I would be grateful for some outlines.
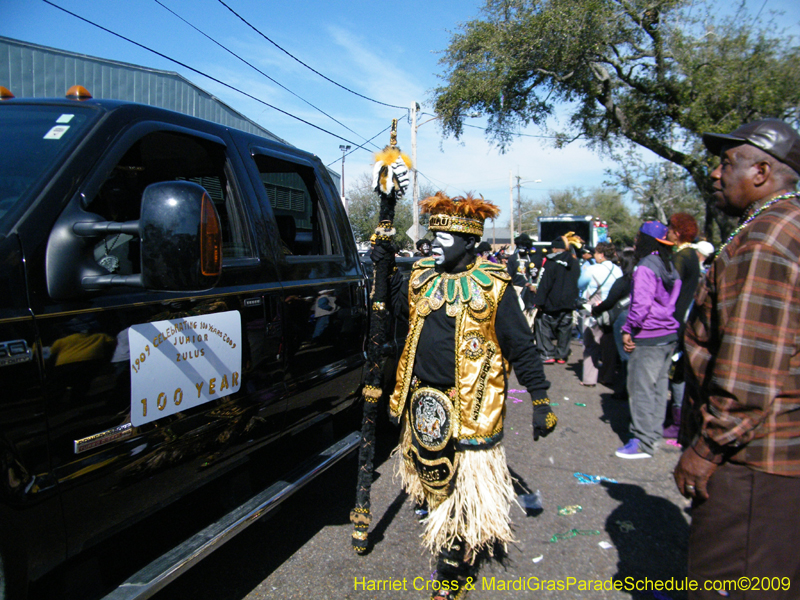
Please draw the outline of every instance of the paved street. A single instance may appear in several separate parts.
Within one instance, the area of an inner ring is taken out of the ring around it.
[[[684,592],[580,591],[576,582],[569,591],[513,590],[514,581],[552,581],[632,579],[628,581],[682,579],[686,576],[686,548],[689,518],[684,500],[676,492],[671,473],[679,454],[676,448],[664,445],[651,460],[621,460],[613,455],[627,426],[627,404],[611,399],[611,390],[604,387],[586,388],[579,385],[577,371],[583,347],[574,342],[569,363],[544,367],[552,384],[550,397],[560,421],[556,432],[534,444],[531,435],[531,407],[527,393],[512,392],[507,412],[505,445],[511,470],[523,486],[542,495],[543,511],[528,516],[516,507],[512,513],[518,543],[510,547],[504,566],[496,562],[483,566],[470,600],[503,598],[594,599],[665,598],[684,599]],[[393,478],[388,439],[380,450],[372,496],[374,549],[366,556],[357,556],[350,548],[351,525],[347,522],[355,491],[355,463],[351,459],[328,472],[323,478],[298,494],[272,518],[256,524],[155,597],[159,600],[250,600],[278,598],[374,599],[427,598],[429,593],[412,589],[430,579],[433,568],[429,555],[422,548],[418,537],[422,530],[410,501],[403,496]],[[407,591],[354,590],[354,581],[405,580]],[[575,472],[615,479],[619,483],[581,484]],[[571,515],[559,515],[558,508],[577,505],[583,509]],[[553,535],[575,531],[579,534],[552,542]],[[494,576],[495,589],[482,589],[484,578],[488,584]],[[502,583],[509,582],[511,589],[502,589]],[[520,389],[512,378],[511,389]]]

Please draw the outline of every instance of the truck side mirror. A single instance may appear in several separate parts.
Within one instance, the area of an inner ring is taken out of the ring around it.
[[[189,182],[163,182],[150,185],[144,190],[139,226],[141,246],[142,283],[146,289],[170,291],[199,291],[212,288],[217,282],[221,273],[222,259],[222,244],[220,219],[212,200],[200,185]]]
[[[58,300],[79,297],[89,292],[120,286],[145,288],[150,290],[196,292],[215,287],[221,273],[222,259],[221,223],[215,206],[202,186],[189,182],[170,181],[150,185],[145,189],[142,199],[140,220],[121,223],[104,221],[99,215],[86,212],[74,204],[64,211],[51,232],[46,251],[46,275],[49,296]],[[137,275],[119,275],[110,273],[94,260],[93,249],[98,239],[114,233],[123,233],[140,237],[141,244],[141,273]]]

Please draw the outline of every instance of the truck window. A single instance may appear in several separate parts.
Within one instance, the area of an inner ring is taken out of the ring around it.
[[[246,258],[254,255],[251,241],[230,168],[226,160],[225,147],[210,141],[179,133],[160,131],[143,136],[130,147],[101,186],[97,194],[87,204],[86,209],[112,221],[138,220],[143,191],[149,184],[166,181],[190,181],[203,186],[216,206],[222,224],[223,244],[223,258]],[[95,246],[95,260],[111,272],[125,275],[139,272],[139,242],[131,235],[115,234],[106,237]]]
[[[96,117],[91,109],[78,106],[67,111],[61,107],[37,106],[17,106],[9,105],[0,110],[0,234],[12,225],[11,213],[21,213],[24,209],[29,195],[46,181],[49,174],[58,167]]]
[[[329,221],[321,203],[315,175],[312,168],[264,155],[255,155],[254,159],[260,174],[280,234],[282,251],[287,256],[331,255],[342,253],[337,246],[336,238],[332,235]]]

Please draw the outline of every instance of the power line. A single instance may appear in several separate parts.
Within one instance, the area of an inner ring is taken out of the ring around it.
[[[502,133],[509,133],[516,136],[521,137],[541,138],[546,139],[559,139],[559,136],[537,135],[520,133],[510,132],[504,132]],[[463,126],[478,129],[485,131],[488,131],[488,129],[483,127],[468,124],[464,123]]]
[[[456,186],[453,186],[447,183],[440,181],[438,183],[426,175],[418,170],[417,169],[417,174],[425,178],[429,182],[436,187],[443,185],[447,188],[452,188],[457,190],[466,195],[467,191]]]
[[[405,107],[393,105],[370,98],[355,91],[331,79],[313,68],[286,50],[271,39],[250,23],[235,11],[222,0],[217,0],[226,8],[249,27],[277,48],[302,65],[327,81],[357,96],[380,105],[403,110],[409,110]]]
[[[324,111],[291,90],[225,46],[198,28],[165,5],[159,0],[154,0],[156,3],[212,42],[244,63],[283,89],[343,127],[368,142],[364,137]]]
[[[389,125],[377,134],[364,143],[371,143],[373,140],[387,131],[393,126]],[[344,153],[344,157],[348,156],[353,153],[358,149],[363,148],[363,144],[362,146],[358,146],[353,149],[345,154]],[[341,159],[337,158],[337,159],[333,161],[327,165],[325,165],[329,167],[334,164],[338,163]]]
[[[508,177],[501,177],[503,178],[483,179],[478,181],[470,182],[465,182],[464,185],[472,185],[470,184],[479,185],[484,185],[495,184],[499,182],[504,182],[506,185],[508,182]]]
[[[353,145],[358,146],[357,142],[354,142],[307,121],[275,106],[199,70],[146,46],[104,27],[51,2],[50,0],[42,0],[46,3],[74,17],[141,48],[179,65],[191,71],[209,79],[225,87],[235,91],[251,99],[327,134]]]

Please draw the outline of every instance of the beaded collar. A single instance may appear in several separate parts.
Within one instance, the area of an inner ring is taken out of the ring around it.
[[[455,317],[462,306],[467,306],[480,314],[490,307],[483,291],[491,288],[495,277],[505,278],[505,267],[486,261],[480,260],[473,264],[465,271],[457,273],[440,273],[435,270],[435,258],[426,258],[415,263],[410,282],[410,286],[419,294],[425,288],[417,303],[417,310],[424,316],[446,304],[447,316]]]
[[[733,231],[725,242],[720,247],[715,254],[715,258],[719,256],[724,248],[752,221],[772,205],[780,201],[792,198],[796,198],[800,195],[796,192],[791,192],[773,198],[758,208],[749,216]],[[749,211],[749,207],[745,214],[746,215]]]

